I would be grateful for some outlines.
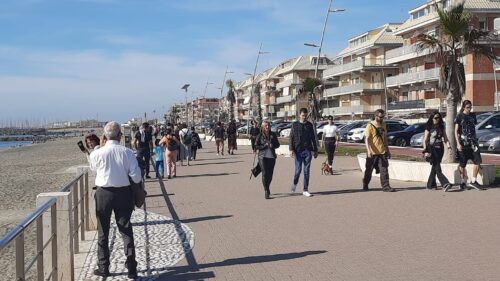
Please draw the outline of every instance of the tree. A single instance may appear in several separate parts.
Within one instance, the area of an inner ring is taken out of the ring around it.
[[[457,112],[457,106],[461,101],[465,94],[466,86],[464,65],[460,60],[465,56],[471,54],[476,58],[486,58],[490,60],[495,60],[497,59],[490,44],[486,44],[492,40],[492,35],[489,31],[479,30],[472,25],[473,15],[464,8],[464,3],[459,4],[445,9],[435,6],[439,16],[439,22],[440,30],[439,34],[434,35],[430,34],[420,34],[417,39],[417,51],[429,50],[434,54],[436,61],[440,69],[438,88],[446,97],[447,104],[446,111],[446,132],[452,146],[453,150],[451,154],[447,155],[446,162],[455,162],[456,140],[454,136],[454,122]]]
[[[320,110],[318,100],[319,99],[322,92],[319,88],[323,84],[322,83],[321,79],[308,77],[304,80],[303,85],[303,91],[307,94],[309,94],[309,109],[310,113],[309,115],[312,122],[316,122],[317,120],[320,116]]]
[[[234,92],[234,83],[231,79],[227,79],[229,80],[226,80],[226,86],[227,86],[229,90],[228,90],[226,99],[228,100],[229,104],[229,121],[233,120],[234,118],[234,104],[236,101],[235,95]]]

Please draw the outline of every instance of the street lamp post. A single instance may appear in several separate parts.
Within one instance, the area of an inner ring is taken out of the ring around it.
[[[188,87],[191,85],[189,84],[185,84],[181,89],[185,90],[185,110],[186,122],[187,126],[189,123],[188,114],[188,110],[187,97]]]
[[[318,78],[318,71],[322,48],[325,33],[329,16],[330,13],[338,12],[342,12],[346,10],[344,9],[331,9],[332,1],[334,0],[330,0],[326,15],[325,20],[323,27],[321,37],[320,44],[319,46],[315,44],[309,43],[304,43],[306,46],[318,48],[318,56],[316,60],[314,78]],[[326,99],[327,103],[327,107],[329,108],[328,102],[328,98]],[[322,96],[322,92],[320,98],[321,101]]]
[[[259,49],[254,69],[252,76],[252,81],[250,94],[252,97],[254,91],[255,77],[258,64],[259,60],[261,54],[266,54],[270,52],[266,52],[262,51],[262,44],[261,42]],[[262,122],[262,114],[261,101],[261,97],[260,92],[257,96],[258,110],[259,123]],[[252,109],[251,104],[250,105],[250,109]],[[252,117],[253,115],[253,109],[252,111]]]
[[[231,71],[228,71],[228,66],[226,66],[226,72],[225,70],[224,76],[221,87],[220,88],[220,96],[221,108],[219,108],[219,121],[221,121],[221,111],[223,99],[223,90],[227,75],[228,74],[235,73]]]

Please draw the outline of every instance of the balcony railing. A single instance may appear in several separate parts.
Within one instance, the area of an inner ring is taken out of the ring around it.
[[[290,102],[292,101],[292,95],[287,95],[289,96],[284,96],[276,98],[276,103],[274,104],[280,104]]]
[[[326,89],[324,92],[324,97],[334,96],[352,93],[361,92],[365,91],[366,90],[383,90],[385,85],[381,82],[378,83],[361,83],[338,87]]]
[[[382,107],[378,105],[373,106],[367,105],[354,105],[352,106],[347,106],[337,107],[327,108],[323,109],[323,115],[349,115],[353,113],[356,114],[371,113],[380,108]]]
[[[383,66],[386,64],[384,59],[368,59],[362,58],[362,59],[350,62],[345,64],[339,65],[334,66],[325,70],[323,73],[323,77],[328,77],[335,76],[346,73],[363,69],[363,68],[373,66]]]
[[[279,117],[285,117],[286,116],[286,112],[284,111],[278,111],[277,113],[276,111],[276,116]]]
[[[393,49],[386,52],[386,60],[388,64],[396,63],[405,60],[413,58],[427,55],[431,53],[429,49],[421,50],[423,51],[418,51],[417,45],[413,44],[414,45],[409,45]]]
[[[439,68],[435,68],[422,71],[410,73],[405,73],[397,75],[398,76],[387,77],[386,81],[387,83],[387,87],[393,87],[401,85],[424,82],[432,80],[439,80]]]
[[[411,109],[418,109],[425,108],[425,100],[410,100],[408,101],[401,101],[388,103],[388,110],[392,110]]]
[[[289,87],[293,85],[301,84],[303,82],[299,79],[288,79],[290,80],[285,80],[277,84],[276,83],[276,88],[279,89],[286,88],[284,87]]]

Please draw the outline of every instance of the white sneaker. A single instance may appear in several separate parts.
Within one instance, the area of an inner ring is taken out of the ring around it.
[[[308,191],[304,191],[302,194],[307,197],[311,197],[312,196]]]
[[[219,156],[219,153],[218,153],[215,155]]]

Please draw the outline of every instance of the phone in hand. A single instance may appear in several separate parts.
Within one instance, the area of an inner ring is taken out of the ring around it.
[[[87,153],[87,150],[84,146],[82,141],[79,141],[77,144],[81,151]]]

